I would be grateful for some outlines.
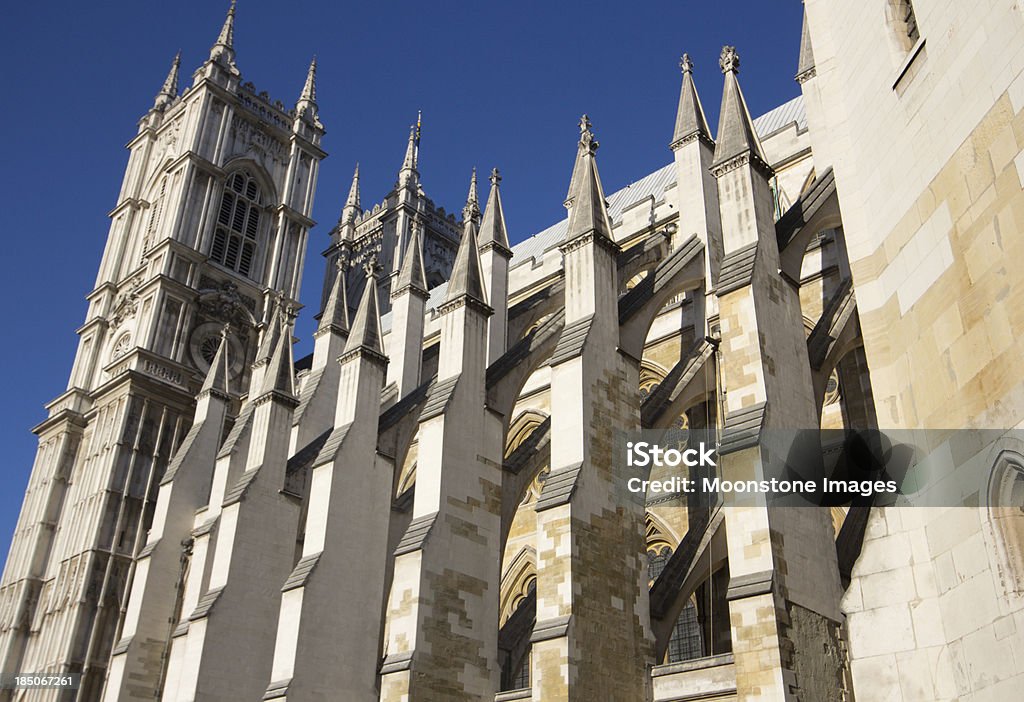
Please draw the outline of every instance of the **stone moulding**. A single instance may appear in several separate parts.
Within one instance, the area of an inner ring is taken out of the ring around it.
[[[536,643],[566,636],[572,621],[572,615],[565,616],[538,622],[535,626],[530,639],[530,643]]]
[[[422,548],[431,530],[439,513],[435,512],[412,520],[410,524],[395,550],[394,555],[398,556],[418,550]]]
[[[730,578],[726,599],[730,601],[771,593],[774,585],[774,571],[768,570]]]
[[[568,503],[574,493],[583,464],[582,462],[550,473],[535,506],[535,511],[539,512]]]
[[[755,446],[759,443],[762,428],[764,423],[767,410],[767,403],[762,402],[732,413],[727,414],[722,434],[719,450],[721,456]]]

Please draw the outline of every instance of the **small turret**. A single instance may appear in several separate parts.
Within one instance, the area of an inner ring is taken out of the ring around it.
[[[354,238],[356,220],[361,213],[359,181],[360,177],[359,172],[359,165],[357,162],[355,169],[349,192],[338,222],[339,239],[344,240]]]
[[[501,247],[506,250],[510,249],[505,222],[499,187],[501,177],[498,168],[493,168],[490,177],[491,188],[480,226],[479,241],[482,252],[493,246]]]
[[[479,224],[481,212],[479,207],[477,177],[475,166],[472,171],[471,181],[466,203],[463,209],[463,220],[474,219]]]
[[[411,125],[403,164],[399,172],[398,183],[399,187],[403,187],[415,185],[418,181],[418,127],[415,125]]]

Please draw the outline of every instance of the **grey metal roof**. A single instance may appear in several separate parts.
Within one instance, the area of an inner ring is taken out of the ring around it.
[[[655,203],[663,199],[665,190],[675,182],[675,168],[673,162],[618,190],[607,197],[609,215],[614,225],[620,223],[624,210],[654,195]],[[569,220],[565,218],[517,244],[512,247],[514,256],[510,263],[513,268],[534,260],[539,261],[547,251],[559,245],[565,237]],[[794,122],[800,130],[806,129],[807,125],[804,101],[801,95],[754,119],[753,124],[759,138],[763,139]],[[431,290],[426,305],[427,309],[434,309],[444,301],[448,283],[443,283]],[[391,312],[382,317],[382,328],[390,330]]]
[[[803,130],[807,128],[807,122],[804,102],[802,94],[753,120],[755,129],[762,140],[791,123],[796,122],[798,129]]]

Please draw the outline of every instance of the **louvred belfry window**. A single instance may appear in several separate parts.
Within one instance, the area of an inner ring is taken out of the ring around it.
[[[247,277],[252,277],[257,256],[261,211],[261,193],[258,183],[250,176],[242,172],[237,172],[229,176],[223,192],[217,218],[216,227],[210,252],[210,259]]]

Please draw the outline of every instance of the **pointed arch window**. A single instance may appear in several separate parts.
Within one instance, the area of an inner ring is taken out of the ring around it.
[[[257,258],[262,209],[262,192],[256,180],[245,172],[236,172],[229,176],[222,193],[210,255],[212,260],[247,277],[253,277]]]

